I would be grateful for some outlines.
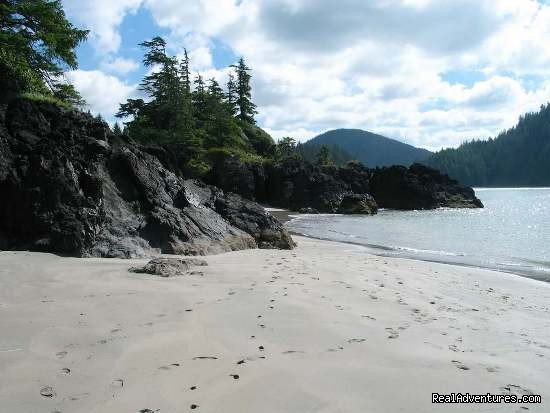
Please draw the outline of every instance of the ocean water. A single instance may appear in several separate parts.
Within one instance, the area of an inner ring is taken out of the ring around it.
[[[382,210],[375,216],[348,216],[327,214],[315,215],[297,215],[285,225],[293,232],[312,237],[365,245],[373,253],[386,256],[399,256],[424,260],[496,269],[550,282],[550,188],[475,188],[476,194],[486,206],[482,209],[449,209],[445,208],[429,211],[404,211]]]

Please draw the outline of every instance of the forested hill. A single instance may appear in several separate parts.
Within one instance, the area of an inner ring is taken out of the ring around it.
[[[469,186],[550,186],[550,104],[542,106],[539,112],[526,114],[520,117],[518,124],[513,128],[501,133],[498,137],[484,141],[473,141],[465,143],[455,149],[446,149],[438,152],[423,163],[434,167]]]
[[[324,133],[308,141],[305,145],[323,145],[332,146],[336,145],[352,155],[354,159],[361,162],[368,167],[387,166],[398,164],[408,166],[415,162],[424,160],[430,156],[431,152],[427,150],[418,148],[408,144],[360,129],[336,129]]]

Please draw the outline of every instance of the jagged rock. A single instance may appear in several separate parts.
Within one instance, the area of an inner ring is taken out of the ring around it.
[[[0,111],[0,190],[0,247],[49,251],[79,256],[136,257],[156,255],[160,253],[198,255],[248,248],[292,248],[294,244],[280,223],[267,217],[262,208],[251,201],[230,197],[219,189],[197,181],[183,179],[164,167],[157,158],[126,138],[113,135],[105,123],[81,112],[64,109],[51,104],[18,99],[12,102],[5,112]],[[232,207],[222,207],[229,199]]]
[[[484,207],[472,189],[464,186],[435,170],[416,163],[409,168],[401,166],[394,166],[385,168],[369,169],[357,162],[351,162],[345,167],[321,167],[304,161],[292,159],[273,164],[262,165],[244,163],[234,158],[227,158],[218,164],[211,177],[211,183],[218,185],[222,188],[273,206],[295,210],[314,210],[331,213],[353,213],[356,209],[364,213],[376,213],[378,207],[400,209],[431,209],[441,207]],[[371,195],[373,199],[363,200],[363,208],[358,197]]]
[[[349,194],[344,196],[338,210],[338,213],[345,214],[370,214],[368,215],[376,214],[378,208],[376,203],[374,199],[371,195],[367,194]]]
[[[233,225],[252,235],[260,248],[276,248],[283,249],[295,246],[294,242],[288,233],[284,230],[279,222],[261,206],[255,203],[250,202],[238,195],[229,193],[217,198],[215,204],[216,211]]]
[[[471,188],[462,186],[456,181],[434,169],[420,164],[413,164],[408,168],[401,166],[386,167],[374,170],[370,183],[371,191],[379,206],[383,208],[402,209],[406,210],[413,209],[432,209],[440,207],[463,208],[474,208],[483,207],[481,201],[476,197],[474,192]]]
[[[207,262],[203,260],[191,258],[156,258],[150,261],[143,267],[132,267],[129,271],[136,273],[144,273],[153,275],[157,275],[161,277],[170,277],[182,275],[189,271],[194,266],[206,266]]]

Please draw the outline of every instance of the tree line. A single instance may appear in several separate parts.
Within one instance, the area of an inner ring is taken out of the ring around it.
[[[543,186],[550,185],[550,104],[541,105],[539,112],[528,113],[521,116],[516,126],[499,134],[496,138],[484,141],[474,140],[464,143],[456,149],[445,149],[435,154],[424,163],[436,168],[467,185],[476,186]]]

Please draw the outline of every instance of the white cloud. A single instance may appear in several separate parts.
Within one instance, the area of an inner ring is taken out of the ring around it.
[[[116,77],[97,70],[90,71],[80,70],[76,70],[66,73],[67,77],[75,86],[87,102],[88,106],[92,113],[97,114],[101,114],[105,117],[107,121],[112,122],[114,113],[118,111],[119,104],[135,94],[137,87],[134,85],[128,85]]]
[[[100,54],[105,54],[117,52],[121,42],[121,38],[118,31],[118,27],[127,13],[136,11],[143,0],[95,0],[91,1],[87,0],[63,0],[64,8],[68,16],[79,24],[90,30],[90,39]]]
[[[184,45],[188,48],[193,69],[223,81],[227,72],[213,69],[213,39],[223,40],[238,55],[243,55],[253,70],[253,94],[259,110],[258,122],[276,137],[291,135],[302,140],[331,128],[350,127],[367,129],[431,149],[458,144],[465,139],[489,137],[514,124],[520,114],[532,110],[550,99],[550,83],[531,78],[550,76],[550,7],[533,0],[510,1],[506,0],[339,0],[337,4],[330,0],[198,0],[182,5],[180,0],[126,0],[115,2],[101,1],[101,5],[75,7],[91,21],[98,44],[109,44],[106,50],[116,50],[118,26],[124,14],[133,11],[140,3],[149,10],[159,26],[169,31],[169,43],[179,53]],[[486,76],[469,86],[444,80],[444,74],[450,71],[475,71]],[[65,0],[74,4],[93,3]]]
[[[102,63],[102,68],[108,71],[123,75],[125,75],[138,69],[140,65],[135,60],[118,57],[112,60]]]

